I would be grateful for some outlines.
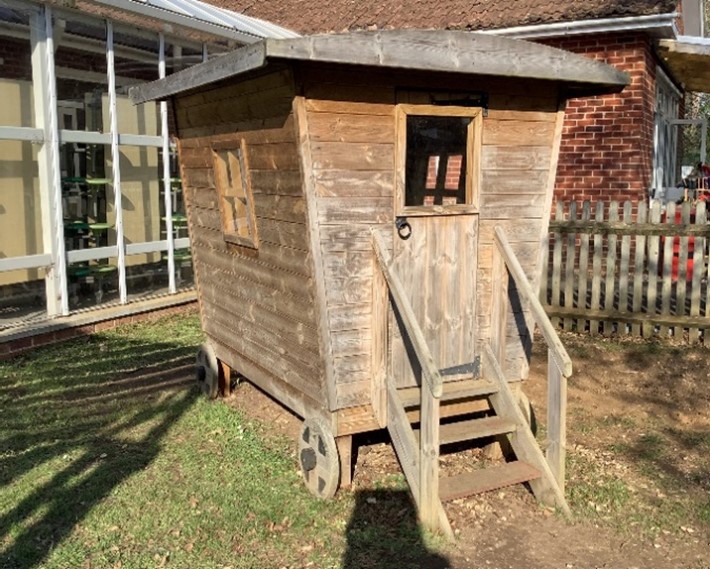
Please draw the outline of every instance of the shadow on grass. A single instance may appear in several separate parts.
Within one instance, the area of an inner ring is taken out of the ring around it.
[[[0,515],[0,566],[4,569],[28,569],[42,563],[55,547],[78,527],[91,510],[124,481],[150,464],[161,450],[161,442],[171,427],[192,405],[199,392],[192,388],[194,347],[189,342],[163,343],[151,338],[94,335],[60,346],[44,348],[2,364],[0,368],[0,405],[2,409],[0,420],[0,484],[3,488],[5,505]]]
[[[417,512],[408,491],[379,489],[358,491],[355,497],[355,506],[347,528],[347,548],[343,558],[342,569],[443,569],[452,567],[447,559],[429,550],[424,542],[417,519]]]

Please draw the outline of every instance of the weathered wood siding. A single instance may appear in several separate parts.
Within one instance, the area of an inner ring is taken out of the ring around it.
[[[554,146],[558,115],[557,92],[538,83],[520,83],[484,78],[479,83],[454,76],[432,78],[421,75],[374,72],[355,74],[336,67],[304,65],[298,69],[307,110],[307,130],[311,150],[328,318],[330,328],[337,409],[369,403],[371,384],[371,327],[373,254],[370,238],[370,227],[383,228],[389,248],[394,227],[395,108],[398,89],[444,89],[489,92],[491,105],[483,127],[482,170],[479,201],[480,211],[475,337],[481,342],[490,339],[491,277],[494,227],[499,224],[505,228],[514,249],[530,278],[537,278],[541,240],[549,209]],[[510,380],[526,376],[529,343],[521,307],[515,306],[508,318],[508,348],[505,367]],[[408,97],[407,103],[417,103],[416,97]],[[431,103],[423,93],[421,103]]]
[[[370,228],[375,227],[389,229],[393,220],[394,160],[394,94],[392,89],[353,84],[353,74],[348,81],[341,73],[331,77],[332,83],[325,83],[318,68],[301,69],[306,100],[308,138],[310,143],[318,228],[333,363],[336,409],[369,403],[371,374],[370,366],[373,257]]]
[[[178,97],[175,106],[180,142],[180,156],[203,327],[206,333],[215,343],[220,358],[301,414],[327,406],[314,300],[313,271],[292,104],[295,92],[292,74],[286,69],[235,83],[227,83],[195,94]],[[241,137],[246,141],[247,155],[259,241],[257,250],[225,243],[221,230],[217,193],[214,182],[212,148],[236,147]]]
[[[539,283],[541,244],[549,219],[562,117],[563,113],[558,111],[558,95],[551,88],[535,87],[521,81],[517,84],[508,83],[504,90],[491,92],[489,116],[484,120],[482,144],[482,176],[480,192],[480,222],[477,309],[479,339],[488,342],[492,333],[491,313],[494,237],[494,227],[501,226],[505,231],[511,245],[529,279]],[[531,343],[532,323],[526,307],[520,306],[513,281],[508,284],[509,296],[512,300],[506,320],[506,355],[503,368],[507,378],[512,380],[527,377]]]

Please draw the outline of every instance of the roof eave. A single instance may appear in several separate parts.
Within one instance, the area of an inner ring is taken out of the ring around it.
[[[467,32],[406,30],[371,33],[367,32],[338,35],[325,35],[288,39],[270,39],[235,51],[214,60],[186,69],[163,80],[132,88],[130,94],[134,103],[164,98],[264,66],[268,59],[294,60],[447,73],[461,73],[558,82],[577,88],[596,92],[613,92],[621,89],[629,83],[628,75],[611,67],[575,54],[545,46]]]

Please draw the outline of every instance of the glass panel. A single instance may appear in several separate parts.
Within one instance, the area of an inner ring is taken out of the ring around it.
[[[244,163],[244,148],[240,147],[234,149],[214,151],[214,159],[216,183],[220,198],[220,207],[222,222],[222,229],[226,240],[241,244],[251,246],[255,245],[254,217],[253,216],[248,176],[246,167]]]
[[[184,46],[177,44],[170,44],[166,46],[166,75],[168,75],[202,62],[202,49],[194,46],[190,47]]]
[[[119,302],[118,281],[118,263],[116,257],[95,261],[69,264],[67,269],[68,273],[69,293],[69,302],[71,310],[78,310],[106,304],[115,304]]]
[[[128,95],[128,88],[132,85],[158,79],[159,48],[158,37],[154,34],[138,32],[119,26],[114,26],[114,56],[117,91],[116,96],[118,127],[118,132],[122,134],[132,134],[157,136],[160,131],[160,123],[158,106],[157,102],[150,102],[139,105],[133,105],[130,101]],[[108,114],[103,119],[108,120]]]
[[[64,230],[66,251],[112,245],[116,244],[114,200],[110,154],[110,147],[102,145],[80,144],[60,144],[60,157],[62,173],[62,203],[64,218]]]
[[[34,322],[45,320],[47,316],[46,310],[45,289],[44,279],[46,274],[44,269],[25,270],[0,272],[0,313],[0,331]]]
[[[98,132],[109,132],[108,111],[108,104],[106,68],[106,33],[103,21],[73,21],[68,15],[58,14],[54,17],[55,43],[55,66],[57,89],[58,120],[60,129],[79,130]]]
[[[28,142],[14,141],[0,141],[0,259],[44,253],[37,159],[38,147]],[[45,293],[44,272],[39,269],[0,272],[0,312],[5,314],[5,309],[11,307],[10,317],[15,318],[25,313],[27,308],[30,313],[40,310],[44,312],[43,298]]]
[[[471,119],[463,117],[414,116],[407,117],[407,140],[406,145],[405,206],[417,206],[450,205],[466,203],[466,175],[467,133]]]
[[[127,288],[129,300],[134,301],[162,294],[169,294],[169,288],[167,252],[163,252],[128,256],[126,260]],[[194,283],[191,254],[189,249],[183,249],[175,251],[175,280],[177,289],[184,289],[192,287]]]
[[[32,85],[31,51],[29,36],[29,11],[25,12],[0,6],[0,103],[0,126],[27,127],[34,127],[34,101]]]
[[[168,285],[167,252],[156,252],[147,254],[131,255],[126,257],[126,281],[129,300],[133,301],[169,292]]]
[[[164,199],[162,189],[159,149],[154,147],[120,146],[120,164],[124,235],[127,244],[154,241],[166,238],[165,227]]]

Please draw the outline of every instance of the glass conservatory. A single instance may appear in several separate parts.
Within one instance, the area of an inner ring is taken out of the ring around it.
[[[238,45],[269,37],[296,35],[279,27],[190,0],[100,0],[57,4],[0,0],[0,247],[0,335],[54,318],[113,305],[138,305],[147,298],[172,296],[193,286],[193,274],[178,161],[171,138],[172,116],[166,102],[132,106],[127,96],[128,86],[162,77],[222,53]]]

